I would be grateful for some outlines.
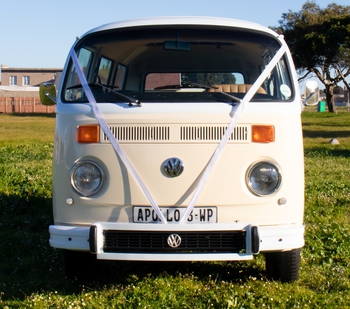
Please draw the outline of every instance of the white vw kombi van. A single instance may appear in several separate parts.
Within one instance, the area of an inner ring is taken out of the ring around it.
[[[69,53],[58,91],[44,83],[40,90],[43,104],[57,104],[53,168],[53,203],[54,223],[50,228],[50,246],[64,250],[67,273],[73,272],[88,255],[107,260],[158,261],[228,261],[249,260],[260,253],[265,253],[267,273],[270,278],[287,282],[297,280],[300,260],[300,249],[304,244],[304,168],[302,134],[300,115],[302,108],[297,78],[291,55],[282,37],[271,30],[254,23],[221,18],[197,17],[167,17],[125,21],[104,25],[88,32],[76,41]]]

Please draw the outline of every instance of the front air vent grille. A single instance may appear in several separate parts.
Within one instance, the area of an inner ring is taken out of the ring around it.
[[[193,143],[217,143],[221,140],[227,129],[227,126],[221,125],[183,125],[179,124],[163,125],[118,125],[110,126],[110,130],[117,140],[122,143]],[[249,143],[251,140],[251,129],[250,125],[240,125],[235,127],[228,140],[229,143]],[[108,143],[109,141],[105,133],[101,131],[101,139],[102,143]]]
[[[109,128],[114,136],[115,136],[118,141],[168,141],[169,139],[170,128],[167,126],[114,126]],[[106,141],[108,140],[107,136],[103,133],[103,140]]]
[[[181,239],[181,244],[176,248],[169,247],[168,238],[171,233],[167,232],[128,231],[114,230],[104,230],[103,233],[104,236],[103,251],[111,253],[126,253],[130,252],[145,253],[172,253],[201,252],[206,253],[215,252],[238,253],[246,252],[246,231],[221,231],[199,232],[177,232]]]
[[[181,126],[180,139],[186,141],[220,141],[225,133],[227,128],[228,127],[222,126]],[[239,126],[235,127],[229,139],[235,141],[248,141],[248,128],[245,126]]]

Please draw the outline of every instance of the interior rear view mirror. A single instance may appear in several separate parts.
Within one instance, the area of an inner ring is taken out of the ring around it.
[[[175,50],[186,51],[190,51],[191,45],[191,44],[187,42],[177,41],[165,41],[164,44],[164,49],[169,50]]]

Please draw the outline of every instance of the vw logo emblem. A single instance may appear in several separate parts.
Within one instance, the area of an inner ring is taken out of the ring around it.
[[[168,245],[173,248],[176,248],[180,246],[181,242],[181,237],[177,234],[172,234],[168,236],[167,241]]]
[[[163,170],[165,174],[171,177],[176,177],[182,174],[182,173],[184,169],[184,165],[182,161],[179,159],[174,157],[166,160],[163,164]]]

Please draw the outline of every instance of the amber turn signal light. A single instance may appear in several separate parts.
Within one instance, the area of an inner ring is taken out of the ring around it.
[[[252,142],[259,143],[270,143],[275,141],[275,133],[274,126],[272,125],[252,125]]]
[[[80,143],[98,143],[99,141],[99,126],[97,125],[84,125],[82,126],[78,126],[77,133],[77,141]]]

